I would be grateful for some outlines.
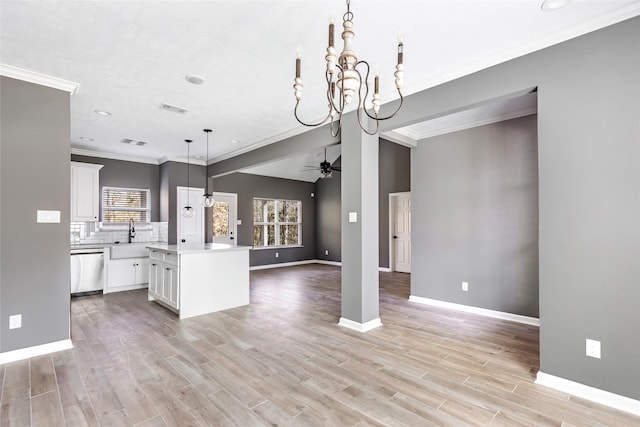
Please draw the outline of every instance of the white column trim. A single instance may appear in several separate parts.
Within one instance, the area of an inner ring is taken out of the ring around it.
[[[367,332],[380,326],[382,326],[381,318],[374,319],[370,321],[364,323],[360,323],[341,317],[338,324],[340,326],[357,331],[363,333]]]
[[[470,306],[460,304],[437,300],[411,295],[409,301],[423,304],[465,312],[503,320],[511,321],[539,327],[541,321],[537,318],[492,310]]]
[[[29,358],[65,350],[73,348],[73,345],[70,339],[59,341],[41,345],[0,353],[0,365]]]
[[[639,416],[640,416],[640,401],[623,396],[576,382],[542,372],[538,372],[535,382],[537,384],[551,388],[588,400]]]

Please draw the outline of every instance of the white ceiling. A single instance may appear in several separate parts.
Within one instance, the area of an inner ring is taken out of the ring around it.
[[[302,46],[304,91],[301,114],[310,120],[323,117],[326,103],[322,98],[324,55],[329,17],[333,15],[338,25],[345,10],[344,1],[1,1],[0,6],[0,63],[79,83],[79,91],[71,97],[71,146],[75,151],[155,162],[186,157],[186,137],[196,141],[191,146],[191,155],[205,157],[206,144],[202,128],[212,128],[208,163],[214,162],[307,130],[297,124],[293,116],[294,99],[292,85],[297,46]],[[409,94],[640,14],[640,3],[636,0],[573,0],[565,7],[553,12],[541,11],[541,0],[467,1],[363,1],[355,0],[351,4],[356,34],[354,45],[358,57],[380,67],[382,101],[394,100],[393,79],[398,29],[403,32],[405,47],[405,94]],[[158,107],[164,102],[188,109],[184,115],[163,111]],[[184,77],[190,73],[204,77],[205,83],[198,86],[187,83]],[[123,138],[148,142],[143,146],[121,144]],[[313,151],[301,164],[320,163]],[[98,116],[94,110],[111,111],[112,116]],[[292,163],[278,167],[295,171]]]

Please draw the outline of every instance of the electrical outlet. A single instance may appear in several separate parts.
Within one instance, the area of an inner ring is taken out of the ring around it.
[[[462,282],[462,286],[461,287],[462,291],[468,291],[468,282]]]
[[[325,250],[325,255],[328,256],[329,255],[329,251],[327,250]]]
[[[279,257],[279,253],[277,251],[275,254],[276,259],[277,258]]]
[[[21,314],[15,314],[17,315],[13,315],[9,316],[9,329],[12,329],[21,328]]]
[[[587,356],[599,359],[601,358],[601,345],[600,341],[590,339],[586,339],[586,354]]]

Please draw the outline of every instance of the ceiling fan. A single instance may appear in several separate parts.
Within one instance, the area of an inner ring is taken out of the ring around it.
[[[328,163],[326,153],[327,151],[325,147],[324,152],[324,160],[320,163],[319,167],[307,165],[303,171],[318,170],[320,171],[320,178],[322,179],[327,178],[331,178],[333,172],[341,172],[341,168],[336,166],[332,166],[329,161]]]

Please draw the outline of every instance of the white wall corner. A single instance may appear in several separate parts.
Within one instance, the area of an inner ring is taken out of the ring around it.
[[[576,382],[542,372],[538,372],[536,377],[535,384],[545,386],[557,390],[600,404],[605,405],[640,417],[640,401],[589,386]]]
[[[356,322],[345,318],[341,317],[338,324],[340,326],[357,331],[363,333],[367,332],[380,326],[382,326],[381,318],[374,319],[370,321],[363,323]]]

